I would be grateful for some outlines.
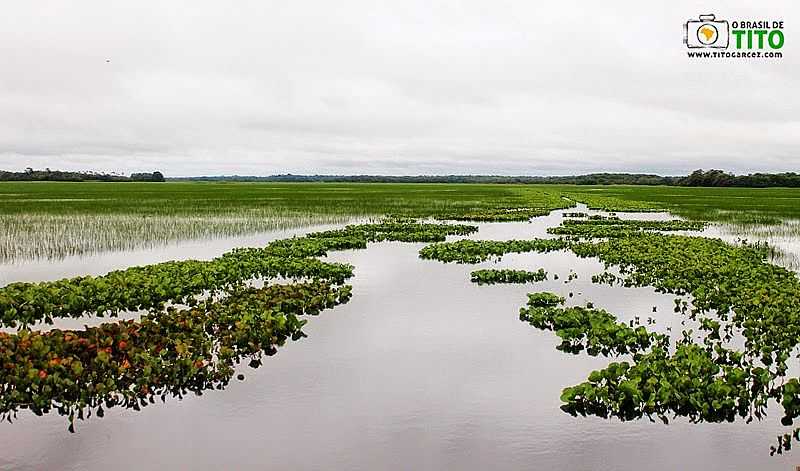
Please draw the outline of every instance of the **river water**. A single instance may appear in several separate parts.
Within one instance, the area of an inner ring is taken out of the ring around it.
[[[200,470],[238,469],[347,470],[533,469],[538,470],[788,470],[800,463],[798,452],[770,458],[769,447],[782,428],[777,410],[764,422],[696,425],[679,418],[668,426],[643,420],[632,422],[572,417],[559,410],[561,389],[584,381],[592,370],[604,367],[613,359],[567,354],[556,350],[557,337],[520,321],[517,314],[528,292],[550,290],[568,297],[571,304],[593,303],[623,319],[656,317],[655,330],[680,329],[681,316],[672,312],[674,297],[646,288],[624,288],[591,284],[591,275],[603,271],[601,263],[564,253],[507,255],[498,264],[456,265],[418,259],[417,253],[425,244],[391,242],[370,245],[366,250],[335,252],[327,259],[355,264],[352,301],[311,319],[305,329],[309,337],[287,345],[257,369],[241,366],[245,381],[234,381],[227,389],[152,405],[139,412],[107,409],[105,417],[76,422],[76,434],[68,434],[66,418],[54,414],[38,417],[23,411],[16,422],[0,424],[0,469],[29,470],[181,469]],[[212,258],[236,246],[255,246],[305,231],[297,230],[202,242],[188,242],[164,248],[68,259],[58,262],[33,262],[0,267],[0,286],[12,281],[52,279],[171,259]],[[544,268],[551,274],[548,281],[526,285],[477,286],[469,281],[469,271],[483,267],[533,269]],[[546,228],[561,223],[561,211],[526,223],[483,224],[472,238],[497,239],[544,237]],[[579,277],[568,281],[571,270]]]

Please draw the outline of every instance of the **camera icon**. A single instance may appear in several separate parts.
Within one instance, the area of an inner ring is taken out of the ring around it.
[[[684,26],[684,42],[688,48],[728,48],[730,36],[729,31],[729,22],[724,20],[716,20],[714,14],[699,15],[697,20],[688,20]]]

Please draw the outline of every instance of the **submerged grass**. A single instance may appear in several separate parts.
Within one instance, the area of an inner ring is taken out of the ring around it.
[[[173,241],[224,237],[328,223],[343,223],[354,219],[392,215],[404,217],[492,221],[524,220],[572,205],[556,191],[519,185],[423,184],[230,183],[58,183],[0,182],[0,262],[40,258],[53,258],[111,250],[121,250],[162,245]]]
[[[769,225],[742,223],[722,224],[718,225],[719,234],[727,238],[734,238],[743,240],[768,247],[768,253],[770,261],[795,271],[800,271],[800,220],[787,220],[778,225]]]
[[[213,216],[257,210],[320,215],[374,215],[397,214],[422,217],[513,208],[549,209],[566,207],[570,204],[562,200],[559,192],[549,188],[517,185],[424,184],[239,183],[36,183],[0,183],[0,214],[134,214],[180,216],[203,215]]]
[[[414,184],[173,182],[165,183],[125,183],[1,182],[0,187],[0,263],[35,258],[54,258],[110,250],[121,250],[162,245],[174,241],[232,236],[323,223],[339,223],[355,219],[392,215],[404,217],[483,221],[522,221],[582,202],[590,207],[619,212],[665,210],[688,219],[726,224],[737,230],[749,226],[775,227],[793,237],[800,237],[800,224],[778,224],[787,220],[800,222],[800,189],[696,188],[672,187],[480,184]]]
[[[667,210],[676,215],[690,219],[716,222],[774,224],[787,219],[800,220],[800,189],[790,188],[715,188],[693,187],[641,186],[618,185],[610,186],[573,186],[557,185],[558,190],[581,202],[592,202],[600,206],[606,206],[609,210],[624,211],[626,207],[648,206]]]
[[[59,259],[70,256],[104,252],[163,246],[178,241],[227,237],[273,230],[281,230],[308,226],[316,224],[339,224],[348,222],[350,218],[344,215],[322,215],[257,211],[248,215],[234,214],[223,216],[179,216],[120,214],[99,215],[95,214],[77,215],[27,214],[0,215],[0,262],[30,259]]]

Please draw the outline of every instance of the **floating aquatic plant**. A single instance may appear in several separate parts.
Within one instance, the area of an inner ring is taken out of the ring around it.
[[[543,268],[536,271],[517,270],[505,269],[500,270],[490,269],[476,270],[471,273],[471,281],[475,283],[482,284],[515,283],[526,283],[543,281],[547,279],[547,273]]]

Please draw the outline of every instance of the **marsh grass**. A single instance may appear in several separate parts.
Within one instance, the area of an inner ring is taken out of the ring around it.
[[[319,223],[336,223],[386,215],[431,218],[494,213],[513,215],[526,208],[532,213],[570,207],[576,201],[615,211],[667,211],[676,217],[718,223],[723,234],[769,242],[777,249],[776,262],[800,270],[800,223],[790,221],[800,221],[800,189],[700,188],[671,187],[478,184],[372,184],[332,183],[93,183],[1,182],[0,187],[0,263],[28,259],[58,259],[66,256],[158,246],[179,241],[246,235],[271,230],[302,227]]]
[[[557,192],[519,185],[356,184],[200,183],[92,183],[0,182],[0,263],[33,259],[58,259],[68,256],[160,246],[183,240],[199,240],[253,234],[263,231],[304,227],[317,224],[338,224],[360,219],[394,215],[424,218],[525,208],[533,208],[545,212],[570,205]]]
[[[768,259],[773,263],[794,271],[800,271],[800,220],[794,219],[783,220],[776,224],[765,224],[741,222],[747,218],[742,218],[738,222],[717,224],[717,229],[723,236],[744,240],[752,244],[767,246]]]
[[[351,216],[334,214],[324,215],[304,213],[282,213],[259,211],[252,214],[236,214],[212,216],[151,216],[131,214],[98,215],[94,214],[74,215],[30,214],[0,215],[0,262],[6,263],[24,260],[47,259],[59,259],[70,256],[91,254],[108,251],[119,251],[162,246],[179,241],[192,240],[204,240],[257,233],[266,231],[297,228],[320,224],[343,224],[352,220]]]
[[[674,214],[688,219],[728,223],[745,223],[778,224],[787,219],[800,219],[800,189],[794,188],[722,188],[620,185],[602,186],[574,186],[558,185],[553,188],[568,194],[577,201],[586,200],[600,201],[610,200],[609,206],[628,206],[649,205],[667,210]]]

